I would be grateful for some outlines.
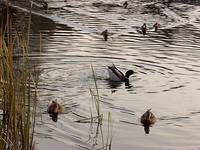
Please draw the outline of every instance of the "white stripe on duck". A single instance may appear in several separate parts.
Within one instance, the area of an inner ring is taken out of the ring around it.
[[[135,72],[132,70],[128,70],[125,74],[125,75],[113,64],[112,66],[108,66],[109,79],[113,81],[117,81],[121,82],[119,81],[124,82],[128,82],[129,81],[129,77]]]

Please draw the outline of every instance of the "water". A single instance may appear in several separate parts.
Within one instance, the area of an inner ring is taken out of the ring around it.
[[[36,141],[38,149],[61,150],[68,149],[72,150],[83,149],[96,149],[101,147],[100,133],[96,135],[96,128],[97,124],[81,123],[74,122],[84,117],[90,117],[91,113],[95,115],[95,110],[90,95],[89,88],[95,89],[92,73],[91,63],[95,70],[101,101],[101,111],[104,115],[103,125],[105,139],[107,136],[107,114],[111,111],[113,122],[113,135],[112,150],[119,150],[123,149],[128,150],[136,149],[141,150],[153,149],[156,150],[196,150],[200,149],[200,136],[198,132],[200,128],[200,104],[199,100],[200,94],[200,86],[199,82],[200,70],[200,6],[198,1],[183,3],[172,3],[172,6],[168,8],[161,4],[155,5],[160,8],[161,14],[155,14],[145,6],[153,4],[131,0],[127,9],[122,8],[123,1],[89,1],[83,0],[79,1],[69,0],[67,2],[63,1],[51,0],[49,3],[49,9],[45,15],[53,19],[57,24],[50,26],[49,22],[43,22],[44,26],[40,29],[42,33],[42,49],[40,53],[38,46],[39,35],[37,30],[31,37],[31,45],[33,49],[30,53],[32,63],[40,73],[39,96],[40,101],[39,106],[40,113],[38,113],[36,129]],[[124,72],[129,69],[133,69],[137,73],[130,77],[130,82],[131,86],[127,87],[122,83],[114,85],[107,80],[108,76],[106,66],[113,63]],[[65,108],[65,113],[59,116],[58,122],[54,123],[46,112],[48,103],[56,98]],[[145,134],[144,129],[140,124],[139,118],[148,108],[152,108],[152,112],[156,115],[158,119],[155,125],[150,128],[150,134]],[[145,37],[136,31],[145,21],[149,29],[158,20],[162,26],[156,34],[151,28]],[[100,33],[107,28],[109,33],[108,41],[104,42]]]

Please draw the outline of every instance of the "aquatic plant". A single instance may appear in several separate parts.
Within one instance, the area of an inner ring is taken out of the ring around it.
[[[28,51],[28,44],[30,28],[30,24],[31,19],[29,19],[27,36],[24,36],[24,34],[16,33],[13,32],[12,24],[12,20],[10,17],[8,1],[3,13],[6,21],[1,22],[0,37],[0,150],[11,150],[9,149],[21,150],[23,149],[30,150],[34,149],[35,145],[34,140],[34,133],[35,121],[37,98],[37,89],[38,81],[37,76],[33,76],[33,70],[31,70],[29,66]],[[17,50],[20,55],[20,60],[14,60],[14,54]],[[30,15],[31,17],[31,10]]]
[[[107,136],[106,143],[104,143],[104,135],[105,135],[103,130],[103,126],[104,127],[102,123],[103,119],[103,115],[100,110],[100,96],[99,94],[97,82],[95,72],[93,67],[91,64],[93,79],[94,79],[95,89],[96,93],[94,93],[90,88],[90,93],[93,101],[94,101],[97,114],[98,118],[98,122],[96,134],[98,134],[98,130],[100,130],[101,136],[102,147],[99,149],[107,150],[107,149],[111,150],[112,140],[112,125],[113,127],[111,115],[110,111],[108,114],[108,119]]]
[[[94,81],[95,90],[92,90],[92,88],[89,89],[92,101],[93,102],[96,113],[96,115],[93,114],[91,110],[91,112],[90,117],[83,117],[83,119],[78,120],[75,122],[84,123],[90,123],[91,131],[92,135],[94,133],[96,134],[92,137],[93,136],[89,135],[89,140],[93,141],[95,142],[91,145],[94,147],[98,145],[100,147],[96,149],[103,150],[111,150],[112,144],[112,137],[113,121],[111,116],[112,116],[110,112],[108,112],[108,119],[107,124],[108,126],[104,128],[103,123],[103,119],[105,119],[103,114],[101,111],[100,103],[101,101],[96,78],[95,71],[92,65],[91,66],[93,79]],[[100,138],[101,144],[100,146],[97,141]],[[95,131],[92,131],[94,125],[96,125]],[[99,136],[100,134],[100,137]]]

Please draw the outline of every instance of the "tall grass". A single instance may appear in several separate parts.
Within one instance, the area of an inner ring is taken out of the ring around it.
[[[37,79],[32,76],[32,71],[29,66],[28,53],[28,42],[29,38],[26,37],[22,34],[13,33],[12,23],[12,19],[10,18],[10,14],[8,4],[3,12],[5,20],[1,22],[0,37],[0,115],[0,150],[8,150],[12,149],[17,150],[30,150],[34,149],[34,131],[36,110],[37,94]],[[13,53],[18,50],[18,52],[22,57],[18,61],[14,60]],[[28,26],[28,34],[29,36],[30,26]]]

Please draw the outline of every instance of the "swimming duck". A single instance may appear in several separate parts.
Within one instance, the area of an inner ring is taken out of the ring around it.
[[[149,126],[155,123],[156,121],[156,117],[155,116],[151,111],[151,109],[149,109],[141,116],[141,120],[140,120],[143,125],[145,126]]]
[[[123,4],[123,7],[126,8],[127,8],[128,4],[128,2],[126,0]]]
[[[141,27],[141,30],[143,35],[147,35],[146,34],[147,27],[145,22]]]
[[[155,30],[156,33],[157,31],[160,26],[160,25],[157,21],[153,26],[153,27]]]
[[[64,112],[64,108],[59,104],[55,101],[52,101],[52,102],[48,107],[47,111],[50,115],[52,118],[52,120],[56,122],[57,120],[58,114],[60,114]]]
[[[107,29],[105,30],[101,33],[103,36],[105,41],[107,41],[108,37],[108,30]]]
[[[132,70],[128,70],[125,74],[125,75],[113,64],[112,66],[108,66],[109,79],[113,81],[114,81],[129,82],[129,77],[135,72]]]

